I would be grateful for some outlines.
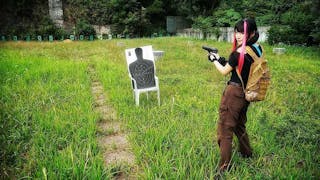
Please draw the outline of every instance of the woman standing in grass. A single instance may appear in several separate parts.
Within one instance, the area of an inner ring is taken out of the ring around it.
[[[233,133],[236,135],[239,141],[239,151],[243,157],[252,157],[252,150],[250,146],[248,135],[246,131],[247,111],[249,104],[245,97],[242,87],[241,81],[237,73],[237,70],[243,80],[244,86],[246,86],[248,79],[250,67],[253,61],[252,57],[247,54],[245,50],[246,46],[250,46],[255,53],[260,57],[262,54],[262,49],[260,45],[256,44],[259,36],[256,24],[253,19],[244,19],[236,23],[234,30],[234,36],[233,49],[228,61],[226,62],[224,58],[219,56],[217,53],[210,53],[207,58],[212,62],[213,62],[216,68],[221,74],[226,75],[231,72],[231,77],[223,93],[219,110],[219,117],[217,133],[218,133],[218,142],[220,149],[220,154],[221,158],[219,164],[219,172],[230,169],[230,164],[231,158]]]

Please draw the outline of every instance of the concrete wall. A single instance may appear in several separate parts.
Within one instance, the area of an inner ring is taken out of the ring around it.
[[[62,4],[62,0],[48,0],[49,8],[49,13],[50,17],[57,27],[63,27],[64,22],[63,21],[63,13]]]
[[[93,25],[93,29],[94,28],[97,35],[99,35],[110,34],[111,32],[111,26],[109,25],[101,26],[97,25]]]
[[[233,38],[234,28],[232,27],[223,27],[221,28],[220,29],[221,33],[219,37],[217,38],[215,34],[207,34],[207,39],[211,39],[221,41],[233,42]],[[177,34],[179,36],[186,37],[190,37],[200,39],[204,38],[203,37],[203,33],[199,30],[190,28],[188,29],[183,29],[178,31]],[[264,42],[267,40],[268,30],[270,29],[269,25],[268,27],[258,27],[259,34],[260,34],[258,42]]]
[[[188,27],[188,26],[187,22],[185,18],[181,16],[167,16],[166,18],[166,22],[167,26],[166,29],[168,33],[175,33],[179,30],[177,29],[183,29],[187,27]]]

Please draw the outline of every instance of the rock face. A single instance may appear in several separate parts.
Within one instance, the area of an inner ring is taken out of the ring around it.
[[[57,27],[63,27],[63,15],[62,0],[48,0],[49,8],[49,13],[50,17]]]

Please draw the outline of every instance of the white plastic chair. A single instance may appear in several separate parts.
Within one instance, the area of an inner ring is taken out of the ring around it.
[[[133,93],[136,105],[139,106],[139,98],[141,93],[147,93],[147,100],[148,98],[148,92],[151,91],[157,91],[158,104],[160,105],[160,96],[159,81],[157,76],[156,75],[156,69],[153,52],[152,47],[153,46],[143,46],[143,47],[127,49],[125,51],[126,58],[128,69],[129,76],[131,80],[132,83]]]

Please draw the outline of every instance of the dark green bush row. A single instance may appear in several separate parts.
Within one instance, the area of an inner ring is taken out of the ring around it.
[[[269,33],[268,39],[268,43],[272,45],[275,44],[279,43],[292,44],[296,44],[305,45],[309,46],[319,44],[320,42],[320,33],[314,34],[308,34],[310,33],[303,34],[299,33],[296,29],[293,28],[288,25],[276,25],[271,27],[268,33]]]
[[[3,29],[1,31],[1,40],[39,40],[38,37],[40,35],[42,40],[49,40],[49,36],[53,36],[53,40],[57,40],[69,38],[72,39],[69,35],[73,35],[75,39],[81,39],[80,36],[84,36],[83,39],[90,39],[90,35],[91,36],[95,37],[96,33],[94,29],[90,24],[85,21],[81,20],[77,22],[75,26],[71,29],[57,27],[50,19],[47,19],[46,21],[41,24],[38,25],[30,24],[29,25],[19,24],[11,26],[11,28]]]
[[[84,35],[80,34],[79,36],[71,35],[63,35],[59,36],[55,35],[19,35],[1,35],[1,41],[39,41],[45,41],[62,40],[68,39],[73,40],[94,40],[96,37],[93,35]]]

